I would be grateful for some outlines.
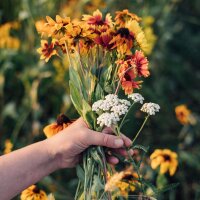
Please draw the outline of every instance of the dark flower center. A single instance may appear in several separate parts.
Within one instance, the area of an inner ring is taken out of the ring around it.
[[[165,161],[170,161],[171,159],[172,158],[168,155],[164,155],[163,158],[164,156]]]
[[[132,81],[131,76],[127,73],[125,73],[124,77],[126,80],[127,81]]]
[[[118,35],[119,33],[121,37],[128,37],[130,34],[129,29],[125,28],[120,28],[117,32]]]
[[[39,194],[40,193],[40,189],[36,187],[33,189],[33,191],[34,193]]]
[[[65,124],[71,122],[71,121],[66,115],[62,114],[60,114],[57,118],[57,124],[59,125],[63,125],[64,122]]]

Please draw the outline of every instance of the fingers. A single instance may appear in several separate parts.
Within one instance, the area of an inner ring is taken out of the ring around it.
[[[119,160],[119,159],[113,156],[108,156],[107,159],[108,163],[115,165],[118,164]]]
[[[103,146],[111,148],[119,148],[124,146],[124,139],[113,135],[102,133],[94,131],[92,131],[92,132],[88,138],[87,137],[87,141],[88,145],[96,145]]]

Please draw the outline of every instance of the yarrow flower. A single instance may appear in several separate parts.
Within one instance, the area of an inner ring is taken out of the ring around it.
[[[104,125],[108,127],[109,127],[113,124],[115,124],[120,120],[119,115],[113,112],[109,113],[106,112],[106,113],[101,114],[97,119],[97,124],[101,125],[99,126],[104,126]]]
[[[134,102],[135,103],[140,102],[138,103],[143,104],[144,98],[141,94],[137,93],[133,93],[129,95],[128,94],[128,98],[132,99]]]
[[[104,97],[106,98],[103,100],[99,100],[92,105],[92,110],[98,113],[98,112],[103,111],[103,114],[99,115],[99,116],[97,119],[97,124],[101,125],[99,126],[104,126],[104,125],[109,127],[113,124],[115,124],[120,120],[120,116],[126,114],[128,111],[128,109],[131,104],[128,100],[123,99],[119,99],[117,95],[113,94],[110,94]]]
[[[159,112],[160,108],[161,107],[157,104],[153,103],[149,102],[151,103],[147,103],[143,104],[142,109],[141,107],[141,111],[145,112],[150,115],[155,115],[156,112]]]

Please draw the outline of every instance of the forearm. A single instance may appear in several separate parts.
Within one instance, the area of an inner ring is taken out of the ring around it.
[[[12,198],[26,188],[32,184],[36,183],[38,181],[43,177],[49,174],[57,169],[57,164],[55,159],[49,155],[48,148],[48,141],[44,139],[44,141],[36,143],[6,155],[0,157],[0,200],[7,200]]]

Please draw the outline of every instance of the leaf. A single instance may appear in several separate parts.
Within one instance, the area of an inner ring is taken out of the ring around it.
[[[73,104],[80,115],[82,116],[82,107],[83,109],[82,104],[82,98],[83,98],[80,94],[80,93],[76,87],[74,85],[70,79],[69,83],[70,89],[70,96]]]
[[[177,187],[178,187],[179,183],[173,183],[171,184],[166,186],[161,189],[158,189],[157,191],[158,195],[160,193],[162,193],[173,190],[174,189]]]
[[[146,154],[148,151],[149,147],[146,147],[142,145],[137,145],[139,144],[132,146],[128,149],[136,149],[143,150]]]
[[[76,170],[77,175],[80,181],[84,182],[85,174],[85,173],[81,166],[79,165],[77,165]]]

